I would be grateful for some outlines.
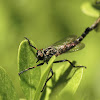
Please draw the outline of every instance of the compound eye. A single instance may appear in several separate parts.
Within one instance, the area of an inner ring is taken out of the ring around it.
[[[39,60],[43,60],[44,56],[41,50],[38,50],[37,55],[37,57]]]
[[[41,53],[40,56],[43,57],[43,53]]]
[[[39,55],[38,58],[39,60],[43,60],[43,56]]]

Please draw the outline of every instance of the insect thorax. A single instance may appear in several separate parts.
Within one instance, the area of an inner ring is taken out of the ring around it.
[[[56,54],[57,50],[51,46],[45,49],[43,49],[44,57],[44,61],[47,62],[49,61],[52,56]]]

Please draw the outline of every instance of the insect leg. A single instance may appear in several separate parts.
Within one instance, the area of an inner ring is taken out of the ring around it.
[[[35,49],[38,50],[38,49],[31,44],[29,39],[25,37],[23,37],[27,40],[28,40],[29,45]]]
[[[39,64],[38,65],[33,67],[29,67],[29,68],[22,71],[18,73],[19,75],[22,74],[22,73],[34,68],[38,66],[40,66],[44,64],[44,62]]]
[[[42,93],[47,83],[52,77],[54,73],[53,72],[52,68],[51,67],[50,71],[52,75],[48,78],[47,79],[41,91]]]
[[[87,68],[84,66],[75,66],[71,61],[67,60],[58,60],[60,61],[55,61],[52,63],[57,63],[64,62],[68,61],[73,67],[83,67]]]

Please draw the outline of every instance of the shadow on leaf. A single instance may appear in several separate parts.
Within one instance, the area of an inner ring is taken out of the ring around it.
[[[74,68],[70,65],[66,70],[65,68],[65,71],[61,74],[59,78],[56,82],[55,84],[53,79],[52,83],[53,81],[52,85],[53,83],[53,87],[51,89],[50,100],[53,98],[54,99],[65,87],[70,80],[74,75],[79,68]],[[77,61],[73,61],[74,66],[76,62]]]

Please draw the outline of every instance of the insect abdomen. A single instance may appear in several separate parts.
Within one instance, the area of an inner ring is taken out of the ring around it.
[[[74,46],[74,43],[71,43],[67,44],[60,45],[57,47],[57,51],[55,55],[57,56],[68,51],[70,48]]]

